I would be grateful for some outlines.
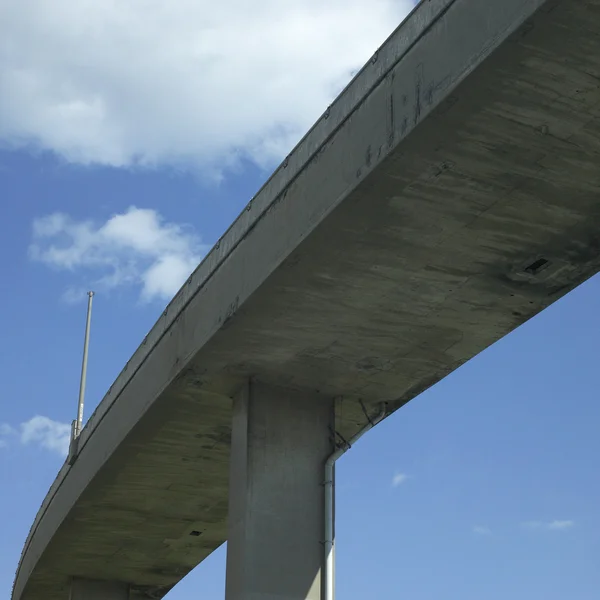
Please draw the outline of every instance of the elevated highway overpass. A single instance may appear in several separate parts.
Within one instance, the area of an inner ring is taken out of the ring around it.
[[[120,374],[84,428],[73,464],[64,464],[41,507],[24,546],[13,589],[13,600],[161,597],[223,542],[229,539],[227,599],[323,598],[321,585],[323,464],[340,439],[352,437],[385,400],[391,413],[598,271],[600,263],[600,0],[423,0],[371,59],[261,189],[181,289]]]

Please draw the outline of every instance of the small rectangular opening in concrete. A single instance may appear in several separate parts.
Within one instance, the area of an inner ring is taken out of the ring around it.
[[[535,275],[546,266],[550,263],[546,258],[539,258],[524,269],[527,273]]]

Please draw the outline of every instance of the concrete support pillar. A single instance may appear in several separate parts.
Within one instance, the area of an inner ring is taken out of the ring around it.
[[[324,462],[333,451],[334,405],[332,400],[252,383],[234,400],[231,453],[226,590],[226,600],[321,600],[324,526]]]
[[[129,600],[129,586],[125,584],[119,583],[81,579],[74,579],[72,582],[69,600]]]

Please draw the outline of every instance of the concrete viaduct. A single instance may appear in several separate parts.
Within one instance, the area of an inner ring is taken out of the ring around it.
[[[73,457],[62,468],[37,514],[23,550],[14,584],[12,600],[108,600],[161,597],[215,549],[228,540],[226,600],[331,600],[323,572],[327,519],[325,461],[379,414],[390,414],[600,269],[600,0],[423,0],[369,61],[259,191],[167,307],[86,424]]]

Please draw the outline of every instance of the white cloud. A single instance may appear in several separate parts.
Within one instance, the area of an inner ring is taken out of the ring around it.
[[[86,269],[89,285],[101,290],[106,290],[128,284],[141,286],[142,299],[149,300],[156,298],[170,300],[198,264],[207,249],[193,232],[180,225],[164,222],[159,213],[153,210],[130,207],[126,212],[111,216],[104,224],[97,224],[90,221],[77,221],[62,213],[57,213],[34,220],[33,237],[30,247],[30,258],[58,269],[72,271]],[[85,297],[85,286],[70,287],[63,297],[69,302]]]
[[[490,535],[491,531],[488,527],[484,526],[474,526],[473,529],[473,533],[477,534],[478,535]]]
[[[44,416],[36,415],[28,421],[24,422],[17,428],[4,423],[0,425],[0,447],[7,447],[11,439],[17,440],[23,444],[35,444],[43,448],[63,455],[67,455],[70,437],[70,425],[58,422]]]
[[[393,476],[392,481],[392,485],[393,487],[397,487],[406,482],[407,478],[408,480],[408,475],[407,475],[403,473],[397,473]]]
[[[529,521],[522,524],[525,528],[532,529],[555,531],[565,530],[569,529],[575,525],[574,521],[570,520],[555,520],[546,522],[540,521]]]
[[[20,429],[20,439],[23,444],[36,444],[45,449],[64,455],[68,454],[71,427],[67,424],[55,421],[44,416],[36,415],[28,421],[21,424]]]
[[[192,164],[215,170],[244,157],[261,164],[280,159],[322,112],[356,70],[360,68],[413,7],[413,0],[309,0],[248,2],[244,0],[173,0],[166,2],[139,0],[53,0],[6,0],[0,4],[0,141],[16,147],[28,144],[51,150],[74,163],[98,163],[116,166],[171,164]]]

